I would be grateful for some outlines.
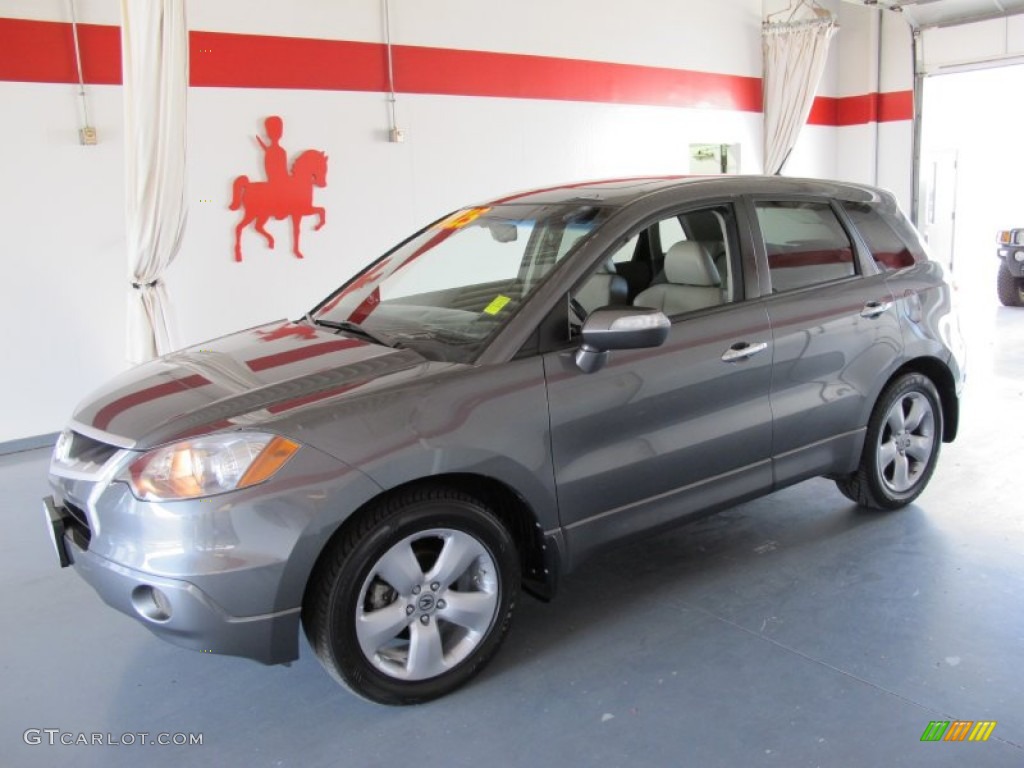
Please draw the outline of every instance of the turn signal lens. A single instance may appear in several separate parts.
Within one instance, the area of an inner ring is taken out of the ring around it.
[[[246,471],[239,482],[239,487],[246,487],[260,483],[272,477],[291,457],[299,448],[298,444],[284,438],[275,436],[257,456]]]
[[[177,443],[150,451],[132,463],[123,479],[128,483],[137,498],[148,501],[168,501],[203,497],[256,485],[272,477],[300,448],[299,444],[282,437],[268,434],[239,432],[221,434]]]

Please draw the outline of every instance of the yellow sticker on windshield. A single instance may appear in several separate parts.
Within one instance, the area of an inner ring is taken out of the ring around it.
[[[498,295],[491,303],[484,308],[483,312],[487,314],[494,315],[498,314],[511,300],[511,298],[503,295]]]
[[[436,226],[439,229],[447,229],[452,230],[461,228],[471,223],[482,215],[489,211],[491,207],[478,207],[460,210],[440,221]]]

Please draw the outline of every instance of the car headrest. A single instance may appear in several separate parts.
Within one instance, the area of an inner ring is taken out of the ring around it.
[[[614,261],[612,256],[608,256],[599,266],[595,274],[606,274],[615,275],[617,272]]]
[[[721,282],[719,273],[711,257],[698,241],[681,241],[672,245],[666,254],[664,266],[665,276],[669,283],[676,284],[707,287],[715,287],[720,286]]]

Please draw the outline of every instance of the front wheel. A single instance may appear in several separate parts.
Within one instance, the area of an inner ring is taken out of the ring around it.
[[[413,704],[437,698],[458,688],[483,668],[497,650],[509,628],[519,584],[519,558],[512,538],[499,520],[477,500],[454,491],[426,490],[402,494],[377,505],[334,541],[312,573],[303,609],[303,624],[312,647],[327,671],[350,690],[368,699],[385,704]]]
[[[1024,278],[1015,277],[1010,271],[1006,264],[1001,262],[997,278],[997,291],[1000,302],[1006,307],[1019,307],[1024,306]]]
[[[876,404],[869,421],[860,466],[853,474],[835,480],[841,493],[862,506],[880,509],[897,509],[910,503],[921,494],[932,476],[939,454],[943,425],[940,399],[932,381],[921,374],[911,373],[897,378],[884,390]]]

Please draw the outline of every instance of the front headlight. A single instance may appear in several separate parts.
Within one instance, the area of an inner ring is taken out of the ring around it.
[[[131,464],[121,479],[126,481],[137,498],[146,501],[165,501],[189,499],[217,494],[251,486],[269,479],[299,450],[299,444],[280,436],[258,433],[234,432],[193,439],[158,448],[146,453]]]

